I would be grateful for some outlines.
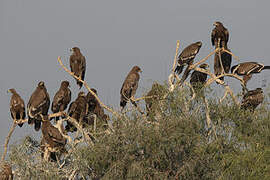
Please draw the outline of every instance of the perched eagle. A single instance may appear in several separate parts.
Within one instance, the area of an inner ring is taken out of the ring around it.
[[[25,119],[25,105],[23,100],[20,96],[15,90],[16,89],[9,89],[8,92],[12,93],[11,99],[10,102],[10,109],[11,115],[14,121],[15,120],[20,120]],[[21,127],[23,126],[23,123],[19,123],[21,124],[17,124]]]
[[[159,103],[161,99],[162,99],[164,95],[166,90],[165,91],[164,87],[156,82],[155,81],[152,85],[151,90],[147,93],[145,101],[146,111],[148,116],[151,112],[156,112],[156,110],[160,110],[160,106]]]
[[[253,112],[258,105],[262,103],[264,98],[263,91],[261,88],[256,88],[258,89],[248,91],[244,96],[241,104],[241,108],[246,110],[247,109],[251,110]]]
[[[47,115],[50,105],[50,100],[49,95],[46,89],[45,85],[43,81],[39,82],[37,87],[31,96],[27,106],[27,112],[29,119],[28,118],[28,123],[30,124],[34,123],[35,125],[35,130],[37,131],[40,129],[41,125],[41,120],[42,120],[40,115]]]
[[[53,100],[51,109],[53,113],[55,113],[63,111],[66,109],[71,100],[71,92],[69,88],[69,82],[67,81],[62,81],[60,88],[55,95]],[[59,120],[59,117],[56,117],[56,120]]]
[[[181,53],[178,57],[178,63],[176,69],[175,67],[175,72],[179,74],[181,74],[185,65],[189,65],[190,66],[192,64],[195,57],[199,51],[202,45],[202,42],[199,41],[199,42],[194,43],[186,47]]]
[[[102,106],[99,103],[95,97],[89,92],[88,93],[86,97],[88,105],[88,113],[93,113],[97,115],[97,117],[101,119],[102,117],[103,119],[104,114],[104,110]],[[91,90],[97,95],[97,93],[96,89],[92,88]]]
[[[50,154],[50,156],[49,157],[46,153],[65,152],[65,146],[67,141],[59,131],[58,129],[51,124],[48,118],[48,115],[44,116],[43,115],[42,124],[42,128],[41,126],[43,136],[41,144],[42,144],[41,148],[44,148],[44,158],[47,159],[50,157],[54,160],[56,159],[55,154]]]
[[[84,92],[79,92],[78,96],[76,100],[70,104],[68,111],[68,115],[73,118],[75,119],[82,125],[83,120],[84,118],[87,114],[88,110],[88,106],[86,97]],[[74,125],[68,121],[67,120],[67,124],[65,128],[67,132],[73,132],[77,130],[76,127],[72,126]]]
[[[194,70],[191,75],[190,82],[190,83],[196,94],[200,93],[202,91],[200,91],[203,87],[206,82],[207,78],[207,74],[203,73],[199,71]],[[201,64],[199,67],[206,70],[210,67],[209,66],[208,64]]]
[[[84,80],[86,68],[86,62],[85,58],[81,53],[79,48],[78,47],[74,47],[70,50],[72,51],[72,55],[70,57],[70,64],[71,72],[73,72],[75,76],[79,77],[82,80]],[[80,88],[82,87],[83,83],[77,80],[76,81]]]
[[[231,68],[231,72],[240,76],[243,76],[244,85],[246,86],[247,82],[251,79],[252,75],[252,74],[259,73],[263,70],[266,69],[270,69],[270,66],[265,66],[262,64],[255,62],[245,62],[234,66]]]
[[[11,165],[7,162],[1,162],[1,167],[0,176],[0,180],[13,180],[13,177]]]
[[[211,39],[212,45],[216,48],[220,47],[221,48],[226,48],[227,50],[227,45],[229,38],[229,31],[225,28],[221,22],[216,22],[213,24],[215,27],[212,31],[211,35]]]
[[[130,98],[134,98],[134,96],[138,87],[138,83],[140,78],[139,72],[143,72],[142,71],[138,66],[134,66],[128,74],[124,82],[120,91],[121,98],[120,99],[120,103],[121,111],[123,110],[126,105],[126,104],[130,99],[132,103],[135,107],[137,107],[137,103]]]
[[[223,65],[224,71],[225,73],[229,73],[231,65],[232,59],[232,58],[231,54],[228,53],[224,51],[220,52],[220,57],[219,56],[219,52],[215,53],[214,62],[214,72],[216,76],[217,76],[221,75],[223,70],[222,71],[222,67]],[[222,78],[218,78],[223,81],[224,79],[224,77],[220,77]],[[222,65],[221,67],[220,60],[219,58],[221,58]],[[230,52],[230,51],[228,48],[227,50]]]

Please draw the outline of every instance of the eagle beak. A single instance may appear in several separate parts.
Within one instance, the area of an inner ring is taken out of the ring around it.
[[[213,26],[217,26],[217,25],[216,21],[213,25]]]
[[[72,48],[69,49],[71,53],[72,51],[73,53],[73,49]]]

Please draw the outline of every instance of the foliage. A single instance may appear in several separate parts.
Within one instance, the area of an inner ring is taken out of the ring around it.
[[[159,116],[150,115],[146,117],[134,111],[118,118],[114,117],[112,124],[114,131],[106,133],[103,128],[98,128],[94,134],[96,138],[94,145],[81,144],[76,147],[69,147],[69,154],[57,163],[42,161],[39,148],[39,143],[29,137],[25,138],[22,143],[12,147],[9,157],[15,171],[15,178],[30,179],[60,179],[67,178],[75,171],[77,178],[82,177],[89,179],[207,179],[270,179],[270,114],[266,105],[261,106],[253,113],[242,110],[228,99],[220,103],[215,99],[209,99],[210,117],[217,133],[217,139],[212,132],[209,136],[209,130],[206,125],[205,106],[202,99],[198,97],[191,101],[189,89],[182,89],[168,94],[167,98],[159,101]]]

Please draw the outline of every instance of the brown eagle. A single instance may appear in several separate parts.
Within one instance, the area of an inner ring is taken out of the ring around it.
[[[86,97],[84,92],[79,92],[78,96],[76,100],[70,104],[68,111],[68,115],[73,118],[75,119],[82,125],[83,120],[84,118],[87,114],[88,110],[88,106]],[[66,128],[65,126],[66,131],[71,132],[77,131],[76,127],[72,126],[74,125],[68,121],[67,122]]]
[[[191,66],[190,65],[192,64],[195,57],[199,51],[202,45],[202,42],[199,41],[199,42],[194,43],[188,46],[182,51],[178,57],[178,62],[176,69],[175,67],[175,72],[179,74],[181,74],[185,65]]]
[[[65,146],[67,141],[59,131],[58,129],[51,124],[49,120],[47,115],[42,117],[42,125],[41,130],[42,128],[42,133],[43,137],[41,143],[42,146],[40,147],[44,150],[44,154],[43,157],[48,160],[48,157],[51,157],[52,160],[56,160],[56,155],[53,153],[58,152],[65,152]],[[50,155],[50,156],[48,155],[49,153]],[[50,154],[51,153],[53,154]]]
[[[28,123],[30,124],[34,123],[35,129],[37,131],[40,129],[41,125],[41,120],[42,120],[40,115],[47,115],[50,105],[50,100],[49,95],[46,89],[45,85],[43,81],[42,81],[40,82],[39,82],[37,87],[31,96],[27,106],[27,112],[29,119],[28,118]]]
[[[216,27],[212,30],[211,37],[211,41],[213,46],[215,46],[215,48],[227,48],[227,44],[229,39],[229,31],[225,28],[221,22],[215,22],[213,25]]]
[[[11,99],[10,102],[10,108],[11,116],[13,119],[14,120],[20,120],[25,119],[25,105],[23,100],[20,96],[15,90],[16,89],[9,89],[8,92],[12,93]],[[21,127],[23,126],[23,123],[21,123],[17,124]]]
[[[86,97],[88,104],[88,113],[91,113],[89,112],[96,114],[98,118],[102,118],[104,115],[104,109],[99,103],[95,97],[89,92],[88,93]],[[97,95],[97,93],[96,89],[92,88],[91,90]]]
[[[51,109],[53,113],[55,113],[63,111],[66,109],[71,100],[71,92],[69,88],[69,82],[67,81],[62,81],[60,88],[55,95],[53,100]],[[56,120],[59,120],[59,117],[56,117]]]
[[[121,111],[123,110],[126,105],[126,103],[130,100],[132,104],[136,107],[138,107],[137,106],[136,102],[131,99],[135,97],[134,96],[138,87],[138,83],[140,78],[139,72],[143,72],[142,71],[138,66],[134,66],[128,74],[124,82],[120,91],[121,98],[120,99],[120,103]]]
[[[72,55],[70,57],[70,64],[71,72],[73,72],[75,76],[79,77],[82,80],[84,80],[86,68],[86,62],[85,58],[81,53],[79,48],[78,47],[74,47],[70,50],[72,51]],[[81,88],[83,83],[77,80],[76,81],[80,88]]]
[[[225,73],[229,73],[231,66],[232,58],[231,54],[228,53],[224,51],[223,51],[221,52],[220,53],[220,57],[219,56],[219,52],[215,53],[214,62],[214,72],[216,76],[218,76],[222,74],[223,71],[222,68],[223,65],[224,70]],[[223,81],[224,79],[224,77],[220,77],[222,78],[218,78]],[[220,60],[219,58],[222,58],[221,59],[222,66],[221,67]],[[227,50],[230,52],[230,51],[228,48]]]
[[[263,90],[260,88],[256,88],[258,89],[248,91],[244,96],[241,104],[241,108],[246,110],[248,109],[253,112],[258,105],[262,103],[264,99]]]
[[[244,85],[246,86],[247,82],[251,79],[252,75],[252,74],[259,73],[263,70],[266,69],[270,69],[270,66],[264,66],[263,64],[255,62],[245,62],[234,66],[231,68],[231,72],[240,76],[243,76]]]
[[[202,91],[200,91],[203,87],[206,82],[207,78],[207,74],[203,73],[199,71],[194,70],[191,75],[190,82],[190,83],[196,94],[200,93]],[[208,64],[201,64],[199,67],[206,70],[210,67],[209,66]]]
[[[11,165],[7,162],[1,162],[1,167],[0,176],[0,180],[13,180],[13,175]]]

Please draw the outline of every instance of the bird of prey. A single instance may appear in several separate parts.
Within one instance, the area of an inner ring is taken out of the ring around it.
[[[60,88],[55,95],[53,100],[51,109],[53,113],[55,113],[63,111],[66,109],[71,100],[71,92],[69,88],[69,82],[67,81],[62,81]],[[59,120],[59,117],[56,117],[56,120]]]
[[[138,66],[134,66],[128,74],[122,85],[122,87],[120,91],[121,98],[120,99],[120,103],[121,111],[123,110],[126,105],[126,103],[130,100],[132,104],[136,107],[137,107],[137,105],[135,101],[133,101],[134,96],[138,87],[138,83],[140,78],[139,72],[143,72],[142,71]]]
[[[248,109],[252,111],[253,112],[258,105],[262,103],[264,98],[263,91],[261,88],[256,88],[258,89],[248,91],[244,96],[241,104],[241,108],[246,110]]]
[[[224,72],[227,73],[229,73],[231,65],[232,59],[232,58],[231,54],[228,53],[224,51],[221,52],[219,52],[215,53],[214,62],[214,72],[216,76],[217,76],[221,75],[223,71],[222,67],[224,68]],[[218,78],[223,81],[224,79],[224,77],[220,77],[222,78]],[[220,59],[221,57],[221,62],[221,63],[220,63]],[[221,64],[222,62],[222,64],[223,65],[221,67]],[[220,57],[219,57],[219,53],[220,53]],[[230,51],[229,49],[226,50]]]
[[[194,70],[191,75],[190,82],[190,83],[196,94],[199,94],[201,92],[203,94],[200,90],[201,90],[206,82],[207,78],[207,74],[203,73],[199,71]],[[199,67],[206,70],[210,67],[209,66],[208,64],[201,64]]]
[[[231,72],[240,76],[243,76],[244,85],[246,86],[247,82],[251,79],[252,75],[252,74],[259,73],[263,70],[266,69],[270,69],[270,66],[264,66],[263,64],[255,62],[245,62],[234,66],[231,68]]]
[[[10,102],[10,108],[11,116],[13,119],[14,120],[20,120],[25,119],[25,105],[23,100],[20,96],[15,90],[16,89],[9,89],[8,92],[12,93],[11,99]],[[23,123],[21,123],[17,124],[21,127],[23,126]]]
[[[37,131],[40,129],[41,125],[41,120],[42,120],[40,115],[47,115],[50,104],[50,100],[49,95],[46,89],[45,85],[43,81],[42,81],[40,82],[39,82],[37,87],[31,96],[27,106],[27,113],[29,118],[28,121],[29,124],[33,124],[34,122],[35,130]]]
[[[211,41],[213,46],[215,46],[215,48],[226,48],[227,50],[227,45],[229,38],[229,31],[225,28],[221,22],[215,22],[213,25],[216,27],[212,30],[211,37]]]
[[[165,93],[165,90],[163,86],[156,82],[155,81],[152,85],[151,89],[147,94],[145,99],[145,103],[147,115],[148,115],[152,112],[156,112],[156,110],[160,110],[160,106],[159,103],[160,101],[163,97]]]
[[[88,93],[86,97],[88,105],[88,113],[92,113],[97,115],[97,117],[101,119],[102,118],[104,114],[104,110],[103,108],[94,96],[89,92]],[[92,88],[91,90],[97,95],[97,93],[96,89]]]
[[[87,115],[88,111],[88,106],[86,97],[84,92],[79,92],[78,96],[76,100],[70,104],[68,111],[68,115],[73,118],[76,119],[79,124],[82,125],[84,117]],[[67,132],[73,132],[77,130],[76,127],[72,126],[74,125],[68,121],[67,120],[67,124],[65,128]]]
[[[188,46],[182,51],[178,57],[177,66],[175,69],[175,72],[179,74],[181,74],[185,65],[191,66],[190,65],[192,64],[195,57],[199,51],[202,45],[202,42],[199,41],[199,42],[194,43]]]
[[[84,80],[86,68],[86,62],[85,58],[81,53],[79,48],[78,47],[74,47],[70,50],[72,51],[72,55],[70,57],[70,64],[71,72],[73,72],[75,76],[79,77],[82,80]],[[81,88],[83,83],[77,80],[76,81],[80,88]]]
[[[0,179],[1,180],[13,180],[13,175],[11,165],[7,162],[2,162],[1,164]]]
[[[54,152],[65,152],[65,147],[67,140],[67,139],[63,137],[63,136],[56,127],[53,126],[50,122],[48,118],[48,115],[44,115],[46,116],[42,116],[42,128],[41,126],[43,138],[42,139],[42,148],[44,148],[44,158],[47,159],[48,159],[48,157],[52,157],[52,159],[54,159],[54,155],[53,154],[49,156],[47,154],[47,153]]]

